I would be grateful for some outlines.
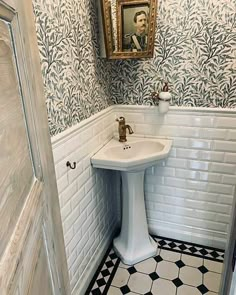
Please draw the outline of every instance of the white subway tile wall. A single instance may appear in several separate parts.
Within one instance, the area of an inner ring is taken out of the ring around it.
[[[172,150],[168,158],[159,162],[156,166],[149,168],[146,173],[145,182],[145,193],[147,214],[150,231],[155,234],[216,247],[224,248],[229,224],[231,208],[236,182],[236,125],[235,112],[231,111],[208,110],[171,107],[168,113],[164,115],[158,114],[158,108],[141,106],[122,106],[113,109],[118,116],[123,115],[134,130],[136,135],[168,137],[174,140]]]
[[[66,250],[69,273],[72,294],[82,294],[87,287],[98,265],[111,241],[115,231],[118,226],[117,205],[117,192],[115,191],[116,185],[114,184],[115,178],[112,171],[97,169],[93,169],[90,163],[91,156],[106,142],[113,136],[115,125],[114,114],[108,109],[78,125],[60,134],[52,139],[53,150],[61,212]],[[66,161],[76,162],[76,169],[72,170],[66,166]]]
[[[105,249],[112,236],[118,221],[119,206],[117,202],[118,187],[116,174],[107,170],[93,169],[90,164],[90,157],[117,132],[116,117],[124,116],[134,130],[134,135],[168,137],[173,139],[173,146],[168,159],[159,161],[154,167],[147,169],[145,179],[145,194],[148,222],[150,231],[155,234],[210,246],[224,248],[228,229],[233,198],[236,182],[236,141],[235,137],[236,127],[235,113],[228,111],[191,109],[172,107],[166,115],[160,115],[156,107],[117,105],[108,108],[96,115],[89,118],[68,130],[52,138],[53,149],[60,202],[69,271],[73,294],[79,294],[79,286],[89,282],[99,260],[103,255],[101,248]],[[77,168],[73,170],[68,169],[65,164],[68,160],[77,163]]]

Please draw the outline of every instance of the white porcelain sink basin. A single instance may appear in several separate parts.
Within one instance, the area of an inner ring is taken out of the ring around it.
[[[139,137],[129,137],[127,142],[123,143],[119,142],[118,139],[113,138],[94,155],[91,160],[93,167],[100,168],[116,170],[125,171],[136,171],[145,169],[155,164],[159,160],[165,158],[169,153],[173,141],[166,139],[149,138]]]
[[[172,143],[171,140],[165,139],[138,137],[128,137],[127,142],[123,143],[119,142],[116,138],[112,139],[95,154],[91,159],[93,167],[116,170],[120,170],[122,179],[122,223],[120,235],[114,239],[113,244],[114,248],[118,255],[125,264],[132,265],[150,257],[155,256],[157,251],[157,246],[155,242],[149,235],[144,199],[144,177],[145,169],[156,164],[158,160],[168,157]]]

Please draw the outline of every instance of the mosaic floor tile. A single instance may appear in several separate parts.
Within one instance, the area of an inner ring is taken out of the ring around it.
[[[221,273],[222,271],[223,264],[219,262],[207,260],[204,261],[204,266],[210,271],[214,272]]]
[[[152,294],[159,295],[161,295],[166,294],[166,290],[168,290],[168,294],[171,295],[175,295],[176,293],[176,286],[171,281],[163,279],[160,278],[160,279],[154,282],[152,286],[152,291],[151,289]]]
[[[157,269],[156,271],[158,275],[162,278],[171,280],[176,278],[177,277],[179,272],[179,268],[177,267],[175,263],[163,260],[157,264]]]
[[[218,295],[220,281],[224,256],[224,251],[219,249],[215,249],[211,247],[204,247],[200,245],[159,237],[154,237],[157,243],[158,251],[156,256],[143,261],[134,265],[126,265],[121,262],[112,248],[108,250],[89,287],[85,294],[88,295],[120,295],[124,294],[135,295],[203,295]]]
[[[146,274],[140,273],[138,272],[132,275],[131,275],[128,283],[128,287],[129,287],[131,291],[140,294],[145,294],[149,292],[150,292],[152,285],[153,282],[151,278]]]
[[[183,285],[179,287],[177,291],[177,295],[200,295],[202,294],[198,289],[191,286]]]
[[[188,266],[186,266],[180,269],[179,277],[182,281],[184,284],[189,285],[195,287],[199,286],[202,282],[202,273],[196,268]]]
[[[113,279],[111,284],[113,285],[111,286],[117,287],[121,287],[125,285],[127,285],[130,275],[127,269],[119,268],[118,268],[116,273]]]
[[[140,272],[144,273],[149,274],[155,271],[156,267],[156,260],[155,262],[154,258],[151,258],[136,264],[135,267],[138,272]]]
[[[179,260],[181,255],[181,253],[174,252],[167,250],[161,249],[160,254],[161,257],[165,260],[175,262]]]
[[[212,272],[208,272],[204,274],[203,280],[204,284],[209,290],[210,291],[215,292],[219,292],[220,285],[221,279],[221,274]]]
[[[183,253],[181,258],[184,263],[189,266],[196,267],[202,266],[203,264],[203,258],[193,256],[185,254],[184,255]]]

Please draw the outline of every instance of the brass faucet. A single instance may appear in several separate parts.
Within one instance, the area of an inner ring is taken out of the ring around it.
[[[128,129],[129,133],[130,134],[134,133],[131,127],[129,126],[131,125],[126,125],[125,122],[125,118],[123,117],[119,117],[121,118],[117,118],[116,121],[119,122],[118,133],[119,131],[119,141],[121,142],[125,142],[127,141],[126,136],[126,129]]]

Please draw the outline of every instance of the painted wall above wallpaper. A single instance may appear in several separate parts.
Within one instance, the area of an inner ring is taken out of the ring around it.
[[[98,50],[97,13],[95,1],[91,0],[33,0],[38,40],[46,99],[50,132],[52,136],[61,132],[82,120],[103,109],[112,104],[109,92],[109,63],[99,58]]]
[[[129,104],[154,104],[150,97],[150,93],[154,90],[160,90],[164,81],[169,81],[171,90],[173,97],[171,105],[186,106],[221,107],[223,108],[236,106],[236,0],[158,0],[158,11],[157,28],[154,58],[145,60],[134,60],[118,61],[113,64],[112,81],[112,87],[111,91],[114,103]]]

